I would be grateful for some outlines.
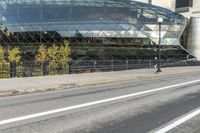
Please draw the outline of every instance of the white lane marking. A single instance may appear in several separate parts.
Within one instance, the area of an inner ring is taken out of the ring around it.
[[[182,124],[187,121],[200,114],[200,109],[199,109],[195,111],[194,111],[191,113],[181,118],[169,125],[155,132],[156,133],[165,133]]]
[[[164,90],[172,88],[186,85],[195,83],[200,82],[200,80],[193,80],[195,81],[191,81],[187,82],[174,85],[163,87],[155,89],[145,91],[141,92],[135,93],[130,94],[116,97],[111,98],[97,101],[81,104],[73,106],[71,106],[63,108],[52,110],[39,113],[32,114],[24,116],[13,118],[5,120],[1,120],[0,123],[0,125],[3,125],[15,122],[26,120],[30,119],[44,116],[57,113],[63,112],[75,109],[86,107],[90,106],[104,103],[114,101],[123,99],[132,97],[141,95],[150,93]]]

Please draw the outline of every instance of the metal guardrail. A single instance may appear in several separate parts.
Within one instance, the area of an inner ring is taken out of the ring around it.
[[[4,78],[23,77],[31,77],[36,76],[55,75],[66,74],[81,73],[98,72],[115,71],[146,68],[154,68],[155,62],[154,64],[154,60],[86,60],[78,61],[74,60],[67,63],[60,63],[64,65],[51,65],[54,63],[45,61],[43,62],[18,62],[20,63],[12,62],[0,62],[0,78]],[[196,61],[192,60],[191,61],[181,60],[161,60],[161,67],[169,67],[190,66],[200,66],[200,61]]]
[[[77,61],[70,62],[70,73],[75,73],[90,72],[107,71],[116,71],[133,69],[150,68],[154,68],[155,62],[154,60],[97,60],[95,61],[85,61],[81,62]],[[170,67],[187,66],[193,66],[200,65],[200,61],[194,61],[176,60],[161,60],[161,67]]]

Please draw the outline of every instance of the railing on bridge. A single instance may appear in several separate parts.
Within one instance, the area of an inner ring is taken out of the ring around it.
[[[153,68],[154,66],[154,60],[86,60],[78,61],[74,60],[67,63],[60,63],[64,65],[54,65],[57,63],[47,62],[48,61],[40,62],[33,62],[29,61],[16,63],[17,62],[0,62],[0,78],[4,78],[23,77],[30,77],[37,76],[54,75],[69,74],[78,73],[101,72],[112,71],[116,71],[134,69],[149,68]],[[192,60],[191,61],[181,60],[161,60],[161,67],[168,67],[189,66],[195,66],[200,65],[200,61],[196,61]]]

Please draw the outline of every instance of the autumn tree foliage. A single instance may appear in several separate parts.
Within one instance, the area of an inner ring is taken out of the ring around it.
[[[20,53],[20,49],[18,48],[14,48],[10,50],[8,50],[8,61],[13,61],[20,62],[21,58]]]
[[[48,47],[43,44],[39,47],[38,52],[38,53],[35,58],[35,61],[40,62],[44,61],[48,61],[49,63],[49,67],[53,69],[66,68],[67,70],[70,58],[70,55],[71,53],[68,41],[64,41],[63,44],[59,45],[61,44],[53,44],[52,46]]]
[[[58,57],[59,65],[64,66],[68,65],[70,58],[70,53],[71,55],[70,51],[71,53],[68,41],[64,41],[63,45],[61,45],[58,51]]]
[[[0,62],[3,62],[4,60],[4,50],[1,46],[0,48]]]
[[[43,44],[39,46],[38,53],[35,58],[35,61],[38,62],[47,61],[48,60],[47,47]]]
[[[58,60],[59,56],[58,58],[59,47],[57,45],[53,44],[50,48],[49,46],[47,53],[50,64],[50,67],[55,68],[59,67],[58,62]]]

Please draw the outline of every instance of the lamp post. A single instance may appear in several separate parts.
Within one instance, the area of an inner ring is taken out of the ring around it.
[[[158,18],[157,23],[158,21],[159,27],[159,42],[158,55],[158,68],[157,72],[162,72],[161,69],[160,65],[161,63],[160,64],[161,56],[161,52],[160,48],[161,44],[161,26],[163,22],[163,18]]]

